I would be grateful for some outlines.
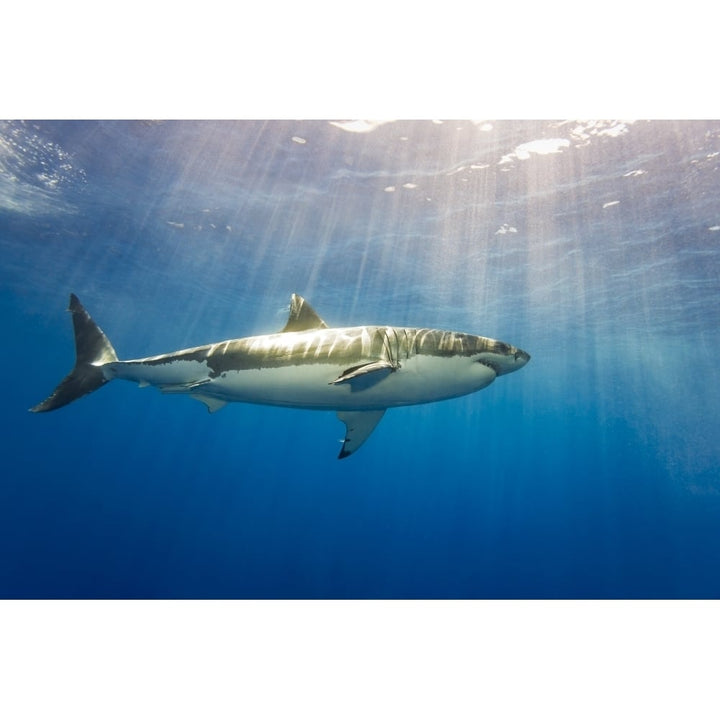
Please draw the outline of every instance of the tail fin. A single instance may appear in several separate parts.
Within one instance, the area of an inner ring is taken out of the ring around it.
[[[102,371],[102,364],[118,360],[117,355],[109,340],[93,320],[75,295],[71,293],[69,310],[72,314],[76,351],[76,362],[74,368],[62,381],[48,398],[31,409],[32,412],[44,412],[56,409],[68,404],[81,397],[96,390],[107,382]]]

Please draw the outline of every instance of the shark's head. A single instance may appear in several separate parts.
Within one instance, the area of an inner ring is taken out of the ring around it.
[[[444,397],[457,396],[478,390],[488,386],[499,376],[514,372],[524,367],[530,361],[530,355],[526,352],[499,340],[460,332],[421,330],[416,343],[420,353],[435,358],[447,358],[452,360],[452,364],[442,365],[443,383],[445,387],[452,386],[455,395],[448,394]]]
[[[530,359],[530,355],[524,351],[501,341],[488,338],[477,337],[475,351],[471,356],[473,361],[490,367],[497,376],[511,373],[524,367]]]

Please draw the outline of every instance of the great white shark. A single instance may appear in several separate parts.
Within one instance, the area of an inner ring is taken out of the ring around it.
[[[76,365],[48,398],[30,410],[35,413],[58,409],[118,378],[136,382],[141,386],[153,385],[165,393],[186,394],[204,403],[212,414],[231,401],[298,408],[335,411],[347,429],[338,458],[348,457],[366,441],[388,408],[434,402],[473,393],[490,385],[497,377],[523,368],[531,358],[528,353],[502,341],[460,332],[387,326],[367,326],[329,328],[305,299],[293,293],[287,323],[280,332],[224,341],[135,360],[120,361],[111,343],[74,294],[70,296],[69,310],[73,321],[76,355]]]

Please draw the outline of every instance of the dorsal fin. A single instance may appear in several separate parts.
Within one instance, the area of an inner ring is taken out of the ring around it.
[[[289,317],[287,323],[281,332],[297,332],[306,330],[328,328],[326,324],[304,298],[294,293],[291,297]]]

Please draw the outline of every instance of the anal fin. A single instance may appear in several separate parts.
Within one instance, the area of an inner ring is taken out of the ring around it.
[[[228,402],[213,397],[195,393],[191,393],[189,396],[205,404],[209,413],[214,413],[223,408]]]
[[[338,459],[342,459],[352,454],[365,442],[384,415],[385,409],[370,411],[338,411],[337,416],[346,426],[346,433]]]

